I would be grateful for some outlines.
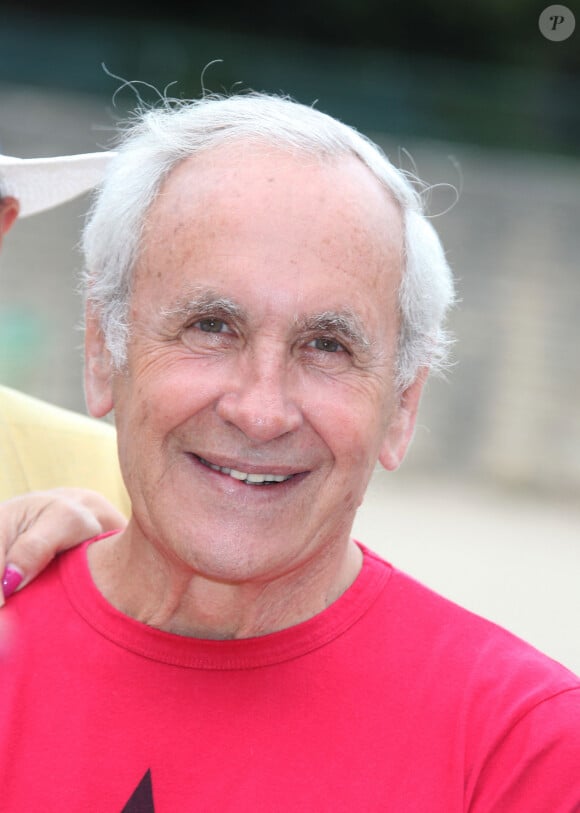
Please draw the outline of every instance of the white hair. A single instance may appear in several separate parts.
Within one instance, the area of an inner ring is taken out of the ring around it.
[[[412,382],[421,366],[440,370],[446,362],[449,339],[443,327],[445,316],[454,299],[453,278],[438,236],[424,213],[421,195],[405,173],[394,166],[376,144],[353,128],[324,113],[283,96],[253,92],[232,96],[208,95],[196,101],[167,100],[159,107],[139,111],[124,133],[103,185],[94,202],[84,229],[82,243],[85,260],[83,283],[85,299],[99,316],[107,347],[117,368],[122,368],[126,360],[126,349],[129,332],[128,314],[133,269],[138,258],[148,210],[169,173],[182,160],[217,146],[247,142],[265,143],[323,158],[358,157],[397,201],[401,209],[404,227],[405,266],[399,290],[399,302],[401,323],[397,362],[397,384],[402,389]]]

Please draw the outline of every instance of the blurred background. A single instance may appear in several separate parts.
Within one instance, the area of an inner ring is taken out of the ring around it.
[[[205,90],[231,92],[249,89],[283,92],[348,122],[379,142],[396,165],[415,172],[429,185],[429,209],[455,272],[460,302],[449,322],[455,336],[454,365],[445,380],[433,380],[428,385],[413,446],[401,470],[393,475],[377,472],[354,529],[361,540],[445,595],[504,625],[580,673],[580,30],[560,42],[543,36],[537,20],[548,4],[521,0],[473,2],[423,0],[406,4],[358,0],[239,5],[230,0],[188,12],[169,1],[137,18],[102,0],[98,12],[58,3],[28,2],[24,11],[21,3],[0,2],[0,150],[21,157],[92,151],[111,147],[116,124],[125,118],[139,97],[154,104],[160,93],[186,98],[197,97]],[[19,222],[8,238],[0,260],[0,382],[64,406],[83,411],[80,303],[74,289],[81,262],[76,243],[89,200],[87,196],[50,212]],[[580,3],[567,3],[580,24]]]

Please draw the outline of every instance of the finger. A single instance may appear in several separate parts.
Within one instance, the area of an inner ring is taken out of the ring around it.
[[[49,563],[56,554],[78,544],[82,541],[102,533],[103,528],[98,518],[87,508],[76,503],[72,504],[65,500],[54,500],[31,521],[27,529],[20,533],[9,549],[6,565],[22,574],[23,578],[17,589],[21,588],[38,575]]]
[[[100,533],[124,528],[127,523],[126,517],[100,493],[86,489],[68,487],[55,489],[50,493],[66,501],[70,506],[71,510],[82,507],[86,509],[99,521],[101,528]]]
[[[100,525],[100,529],[99,533],[104,533],[110,531],[124,529],[127,524],[127,519],[121,512],[109,503],[107,501],[101,508],[93,512],[93,516],[97,519]]]
[[[23,581],[23,575],[20,570],[13,566],[7,566],[3,572],[2,583],[0,593],[2,600],[2,604],[16,591]]]
[[[7,582],[6,591],[0,590],[0,607],[4,603],[3,599],[27,584],[45,568],[56,554],[76,545],[89,538],[110,531],[124,528],[127,522],[125,517],[100,494],[86,489],[74,488],[58,488],[47,491],[34,492],[17,497],[0,504],[0,554],[2,558],[0,573]]]
[[[5,600],[16,588],[21,580],[22,575],[17,568],[11,568],[6,565],[9,552],[20,532],[21,528],[25,527],[31,520],[31,511],[32,505],[31,501],[21,502],[17,497],[0,504],[0,574],[2,574],[2,586],[0,590],[0,607],[4,606]]]

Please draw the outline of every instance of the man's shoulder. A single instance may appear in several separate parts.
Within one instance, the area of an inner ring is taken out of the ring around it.
[[[463,680],[473,680],[482,686],[495,685],[504,676],[508,684],[534,684],[547,690],[580,689],[580,678],[563,665],[507,629],[445,597],[408,574],[394,567],[383,600],[383,611],[378,620],[378,626],[385,625],[387,635],[415,668],[445,674]],[[371,552],[366,554],[380,563],[382,559]]]

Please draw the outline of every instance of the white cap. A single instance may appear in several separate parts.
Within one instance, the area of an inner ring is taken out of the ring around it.
[[[100,152],[56,157],[22,159],[0,154],[0,194],[4,197],[10,196],[16,198],[20,205],[19,217],[25,217],[55,207],[91,189],[101,181],[109,163],[114,156],[115,152]]]

